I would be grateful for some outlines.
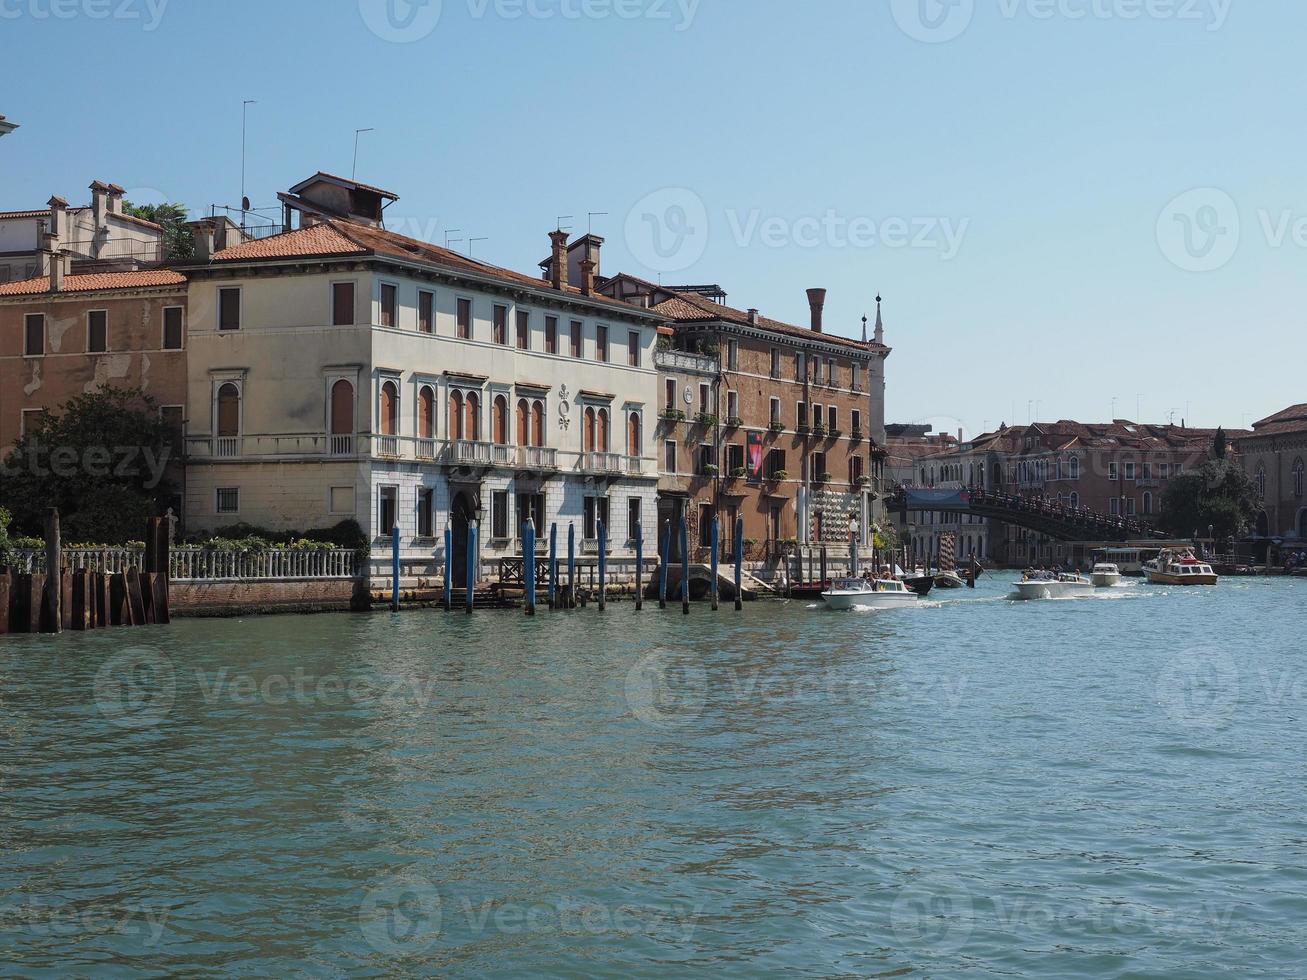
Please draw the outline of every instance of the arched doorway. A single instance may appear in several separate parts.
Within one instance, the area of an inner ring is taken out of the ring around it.
[[[353,452],[353,437],[355,429],[354,416],[354,387],[348,380],[336,380],[331,389],[330,410],[330,444],[331,452],[336,455],[346,455]]]
[[[1258,538],[1267,538],[1270,536],[1269,531],[1269,519],[1266,511],[1261,511],[1258,515],[1256,520],[1255,533]]]
[[[1297,532],[1299,540],[1307,540],[1307,508],[1303,508],[1298,514],[1297,527]]]
[[[470,490],[460,490],[453,496],[450,512],[452,567],[451,580],[454,588],[466,588],[466,575],[470,525],[476,518],[476,509],[475,493]]]

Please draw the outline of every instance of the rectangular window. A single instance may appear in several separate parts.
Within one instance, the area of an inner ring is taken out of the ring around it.
[[[608,334],[608,330],[607,326],[601,325],[596,325],[596,352],[595,359],[600,362],[609,362]]]
[[[332,515],[355,514],[355,489],[351,486],[336,486],[329,489],[329,508]]]
[[[517,493],[516,498],[516,535],[521,538],[524,534],[527,520],[531,519],[535,525],[538,541],[545,532],[544,525],[545,499],[543,494],[535,494]]]
[[[797,353],[794,356],[794,378],[796,382],[801,383],[804,381],[804,374],[805,370],[803,354]]]
[[[332,284],[332,326],[352,326],[355,322],[355,284],[351,282],[338,282]]]
[[[585,497],[585,518],[584,537],[589,540],[595,540],[598,536],[598,523],[602,521],[606,529],[609,525],[608,502],[607,497]]]
[[[242,323],[241,309],[242,301],[242,289],[238,287],[224,287],[219,290],[219,318],[218,329],[224,331],[241,329]]]
[[[1142,479],[1148,480],[1152,478],[1152,465],[1149,461],[1142,463]]]
[[[397,523],[398,486],[386,486],[379,489],[378,537],[387,536],[391,534]]]
[[[164,313],[163,350],[181,350],[183,346],[183,309],[179,307],[166,307]]]
[[[715,463],[715,459],[713,447],[708,444],[700,444],[698,454],[698,466],[697,471],[698,475],[711,475],[710,469]]]
[[[472,319],[472,300],[460,297],[457,302],[457,333],[459,339],[471,340],[473,328]]]
[[[827,465],[827,454],[823,451],[813,452],[811,461],[812,469],[811,475],[814,480],[824,482],[824,475],[828,472]]]
[[[550,316],[545,318],[545,353],[555,355],[558,353],[558,317]]]
[[[518,350],[530,350],[530,315],[529,311],[518,310],[516,316],[516,344]]]
[[[780,351],[776,348],[772,348],[770,353],[771,359],[770,376],[774,379],[780,378]]]
[[[737,371],[739,368],[739,345],[737,340],[732,339],[728,341],[728,355],[727,362],[728,370]]]
[[[745,468],[745,449],[743,445],[739,444],[729,444],[726,449],[727,467],[728,475],[733,474]]]
[[[780,399],[776,397],[770,398],[770,424],[774,426],[781,424],[781,406]]]
[[[435,317],[434,310],[435,294],[426,290],[419,290],[418,295],[418,328],[420,332],[430,334],[434,333]]]
[[[1136,516],[1136,498],[1131,497],[1127,499],[1127,512],[1128,516]]]
[[[382,284],[380,290],[380,326],[393,328],[397,326],[398,304],[398,291],[397,286],[390,284]]]
[[[850,374],[851,378],[851,388],[856,391],[860,389],[860,367],[858,363],[855,362],[851,364]]]
[[[665,440],[665,469],[667,473],[674,474],[678,472],[677,467],[677,442],[674,440]]]
[[[434,527],[434,489],[420,486],[417,491],[417,536],[421,538],[432,538]]]
[[[633,541],[640,537],[640,531],[642,523],[642,502],[640,497],[628,498],[628,526],[627,535],[628,541]]]
[[[796,427],[801,431],[806,430],[808,426],[808,405],[804,402],[798,402],[796,408]]]
[[[839,432],[838,408],[834,404],[828,407],[828,427],[831,433]]]
[[[573,358],[581,358],[582,354],[582,321],[570,321],[570,353]]]
[[[226,515],[239,513],[239,488],[217,488],[216,493],[216,513]]]
[[[628,366],[635,367],[640,367],[640,334],[636,331],[630,331],[628,334]]]
[[[45,413],[45,409],[25,409],[21,411],[20,422],[20,436],[26,436],[29,432],[34,431],[36,425]]]
[[[702,382],[699,387],[699,412],[706,415],[711,413],[710,409],[711,391],[710,385]]]
[[[676,409],[677,385],[676,380],[669,378],[665,383],[666,409],[671,410]]]
[[[829,385],[834,386],[838,385],[838,374],[837,363],[833,358],[827,361],[827,380]]]
[[[814,383],[820,385],[823,381],[823,362],[818,356],[813,359]]]
[[[1120,498],[1112,497],[1110,500],[1110,512],[1111,516],[1119,516],[1120,510]]]
[[[493,310],[492,324],[493,328],[492,339],[495,344],[507,345],[507,307],[502,305],[494,305]]]
[[[701,504],[699,510],[699,547],[704,548],[711,547],[711,538],[714,515],[713,504]]]
[[[786,471],[786,454],[785,450],[775,448],[770,451],[767,462],[767,475],[774,478],[777,473]]]
[[[1116,461],[1110,461],[1108,465],[1108,479],[1114,481],[1118,479],[1118,465]]]
[[[728,417],[734,420],[739,418],[739,396],[737,391],[728,391],[728,399],[727,403],[728,407]]]
[[[495,540],[502,541],[510,539],[509,522],[508,491],[493,491],[491,499],[491,537]]]
[[[87,353],[102,353],[107,351],[107,311],[101,310],[87,312],[87,326],[86,349]]]
[[[851,415],[851,423],[853,432],[860,434],[862,430],[861,417],[861,412],[858,410],[852,410]]]
[[[1163,463],[1159,465],[1160,478],[1164,480],[1169,480],[1171,467],[1170,464]]]
[[[28,357],[43,356],[45,351],[45,314],[29,314],[25,316],[24,353]]]
[[[859,484],[864,472],[863,465],[863,459],[859,456],[854,456],[850,458],[850,483],[856,486]]]
[[[1125,463],[1125,480],[1134,480],[1136,477],[1136,464],[1132,461]]]
[[[813,404],[812,409],[813,426],[816,428],[823,428],[825,423],[824,405],[818,404]]]

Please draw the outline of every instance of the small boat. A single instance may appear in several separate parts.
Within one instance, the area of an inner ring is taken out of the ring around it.
[[[921,575],[904,579],[904,584],[914,593],[921,597],[925,597],[929,595],[935,584],[935,577],[930,575]]]
[[[920,597],[900,581],[892,579],[842,579],[834,582],[830,589],[821,594],[829,610],[847,610],[855,608],[893,608],[915,605]]]
[[[1143,567],[1144,574],[1148,581],[1153,584],[1188,586],[1213,586],[1219,583],[1219,577],[1210,564],[1201,561],[1188,549],[1168,549],[1161,552],[1158,557],[1145,563]]]
[[[1017,598],[1027,600],[1078,598],[1092,595],[1095,587],[1091,580],[1075,573],[1027,573],[1026,577],[1015,585]]]
[[[1107,588],[1116,586],[1120,583],[1122,578],[1120,570],[1116,564],[1108,563],[1099,563],[1094,566],[1090,576],[1093,584],[1096,588]]]
[[[936,575],[934,581],[935,588],[946,589],[956,589],[965,588],[967,584],[965,580],[955,571],[944,571]]]

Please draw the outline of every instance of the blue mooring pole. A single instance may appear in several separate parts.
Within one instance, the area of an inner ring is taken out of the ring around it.
[[[444,568],[444,607],[447,612],[452,610],[452,581],[453,567],[452,544],[452,530],[448,525],[444,532],[444,545],[445,549]]]
[[[667,603],[668,569],[670,554],[671,524],[668,520],[664,525],[659,546],[659,597],[660,609],[666,609]]]
[[[643,602],[643,543],[642,522],[637,524],[635,542],[636,559],[635,580],[635,608],[637,612],[642,610]]]
[[[397,525],[392,528],[392,570],[391,607],[393,612],[398,612],[400,607],[400,575],[401,571],[400,552],[400,530]]]
[[[468,527],[468,534],[466,564],[466,613],[471,614],[474,609],[474,602],[478,529],[476,521],[470,521]]]
[[[689,615],[690,609],[689,558],[688,539],[688,519],[683,516],[681,521],[680,534],[680,546],[682,554],[681,563],[681,590],[683,614]]]
[[[735,611],[741,611],[743,602],[742,591],[743,540],[744,526],[743,517],[737,517],[735,529],[734,552],[735,566],[734,570],[735,596]]]
[[[557,523],[551,523],[549,553],[549,605],[551,610],[557,609],[558,595],[557,583],[558,579],[557,532]]]
[[[598,520],[597,527],[599,555],[598,559],[599,571],[599,610],[602,614],[606,609],[606,586],[607,564],[606,552],[607,546],[607,530],[604,521]]]
[[[719,610],[719,555],[720,533],[720,518],[714,514],[711,530],[711,539],[710,544],[711,550],[710,559],[712,580],[711,585],[711,608],[714,612]]]
[[[575,573],[576,569],[575,552],[575,527],[573,523],[569,523],[568,536],[568,571],[567,608],[575,608],[576,602],[576,596]]]
[[[524,557],[525,610],[527,616],[536,616],[536,530],[533,519],[528,517],[523,531]]]

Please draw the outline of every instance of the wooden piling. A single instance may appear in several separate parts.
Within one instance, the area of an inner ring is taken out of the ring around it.
[[[689,615],[690,609],[688,528],[688,519],[683,516],[681,521],[680,534],[680,541],[682,557],[681,562],[681,584],[682,610],[684,615]]]
[[[452,610],[452,576],[453,572],[452,537],[452,529],[447,525],[444,532],[444,545],[445,549],[444,562],[444,608],[447,613]]]
[[[400,587],[401,571],[400,548],[401,534],[400,529],[397,524],[391,531],[392,560],[391,603],[391,612],[398,612],[400,608]]]
[[[58,634],[63,628],[62,550],[60,532],[60,517],[57,508],[49,508],[45,523],[46,573],[44,581],[38,630],[45,633]]]
[[[739,516],[736,522],[734,544],[734,559],[735,611],[742,611],[743,604],[742,587],[743,544],[744,524],[743,517]]]
[[[13,578],[6,568],[0,575],[0,635],[7,634],[11,631],[10,625],[11,621],[11,594]]]
[[[642,611],[643,603],[643,541],[642,522],[638,522],[636,527],[635,546],[636,556],[635,579],[635,608],[637,612]]]
[[[606,612],[606,596],[607,562],[606,552],[607,544],[607,529],[603,520],[599,520],[597,524],[598,546],[599,551],[598,558],[598,572],[599,576],[598,591],[598,608],[601,613]]]
[[[85,631],[88,627],[88,602],[86,573],[82,571],[69,572],[71,597],[70,622],[70,628],[75,631]]]
[[[574,523],[569,523],[568,536],[568,575],[566,607],[573,610],[576,606],[577,594],[575,576],[576,571],[575,548],[575,528]]]
[[[524,552],[523,557],[524,566],[523,571],[525,594],[525,614],[529,617],[535,617],[536,611],[536,530],[533,518],[528,517],[525,523],[523,531]]]
[[[146,608],[142,592],[141,577],[140,573],[134,568],[125,572],[126,599],[130,614],[131,622],[123,625],[142,626],[147,624]]]
[[[711,580],[711,611],[719,611],[719,581],[718,577],[719,567],[720,519],[718,515],[714,514],[711,527],[710,552]]]
[[[827,548],[823,543],[820,549],[820,579],[819,584],[824,588],[828,577]]]
[[[659,544],[659,607],[664,610],[667,608],[668,570],[670,555],[671,524],[669,519],[664,525]]]
[[[470,521],[468,527],[468,533],[466,568],[466,599],[465,610],[468,615],[472,614],[474,610],[474,599],[476,572],[476,557],[478,530],[476,521]]]
[[[558,609],[558,566],[557,543],[557,523],[553,522],[550,529],[549,550],[549,581],[548,600],[550,611]]]
[[[132,626],[130,605],[127,598],[126,572],[115,574],[109,577],[109,626]]]

